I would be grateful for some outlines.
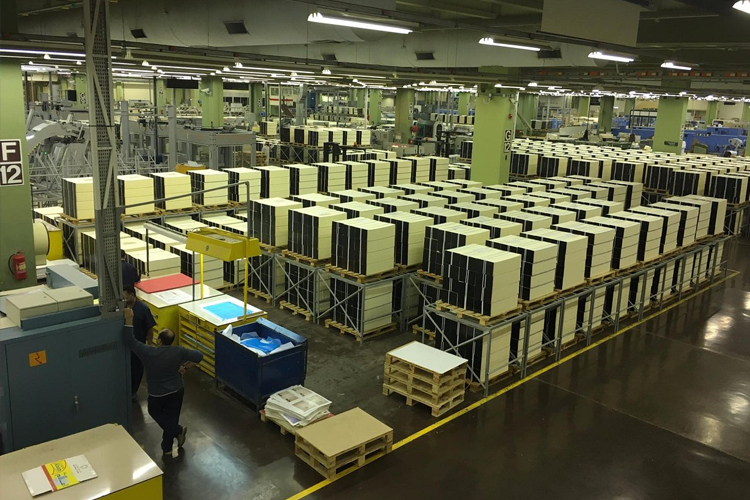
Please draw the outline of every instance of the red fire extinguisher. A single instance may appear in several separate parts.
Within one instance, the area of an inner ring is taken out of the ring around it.
[[[19,251],[12,255],[9,261],[9,266],[14,278],[19,281],[27,279],[26,259],[22,251]]]

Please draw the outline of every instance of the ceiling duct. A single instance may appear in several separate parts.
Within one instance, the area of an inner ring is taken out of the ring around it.
[[[223,21],[228,33],[233,35],[238,34],[247,34],[249,33],[243,21]]]
[[[140,28],[136,28],[130,30],[131,33],[134,38],[137,39],[147,38],[147,35],[146,35],[144,30]]]
[[[435,60],[434,52],[415,52],[416,59],[420,61]]]
[[[337,61],[337,59],[336,54],[331,53],[327,54],[326,53],[322,53],[321,55],[324,61]]]
[[[537,59],[562,59],[562,54],[560,50],[543,50],[537,52]]]

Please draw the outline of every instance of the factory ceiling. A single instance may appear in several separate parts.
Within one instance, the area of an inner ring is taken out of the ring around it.
[[[112,52],[122,60],[147,60],[152,64],[202,65],[209,69],[220,69],[233,63],[288,70],[306,70],[319,75],[324,68],[332,70],[331,83],[351,83],[356,74],[382,77],[375,79],[358,78],[363,83],[397,87],[422,81],[440,81],[455,87],[493,81],[522,85],[533,82],[564,85],[578,91],[594,88],[619,91],[664,89],[750,97],[750,15],[731,8],[735,0],[263,0],[241,2],[226,0],[119,0],[110,4]],[[82,47],[81,1],[57,0],[16,0],[17,35],[4,32],[0,47]],[[313,12],[340,19],[376,23],[411,30],[407,35],[307,22]],[[629,64],[591,59],[588,54],[594,51],[624,55],[636,59]],[[490,37],[496,42],[542,49],[533,51],[478,44],[480,39]],[[675,61],[691,70],[662,69],[664,61]]]

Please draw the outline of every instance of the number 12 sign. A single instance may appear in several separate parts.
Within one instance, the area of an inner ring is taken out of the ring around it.
[[[7,186],[20,185],[24,185],[22,155],[21,148],[21,144],[20,140],[0,140],[0,187]]]

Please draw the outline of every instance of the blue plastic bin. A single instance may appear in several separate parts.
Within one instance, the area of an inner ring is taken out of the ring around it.
[[[283,343],[292,342],[295,347],[278,353],[260,356],[246,347],[219,333],[215,336],[215,374],[217,382],[221,382],[254,405],[258,411],[263,407],[268,397],[278,391],[294,385],[304,385],[307,362],[307,339],[261,317],[255,322],[235,328],[232,332],[241,335],[247,332],[256,332],[260,337],[280,339]]]

